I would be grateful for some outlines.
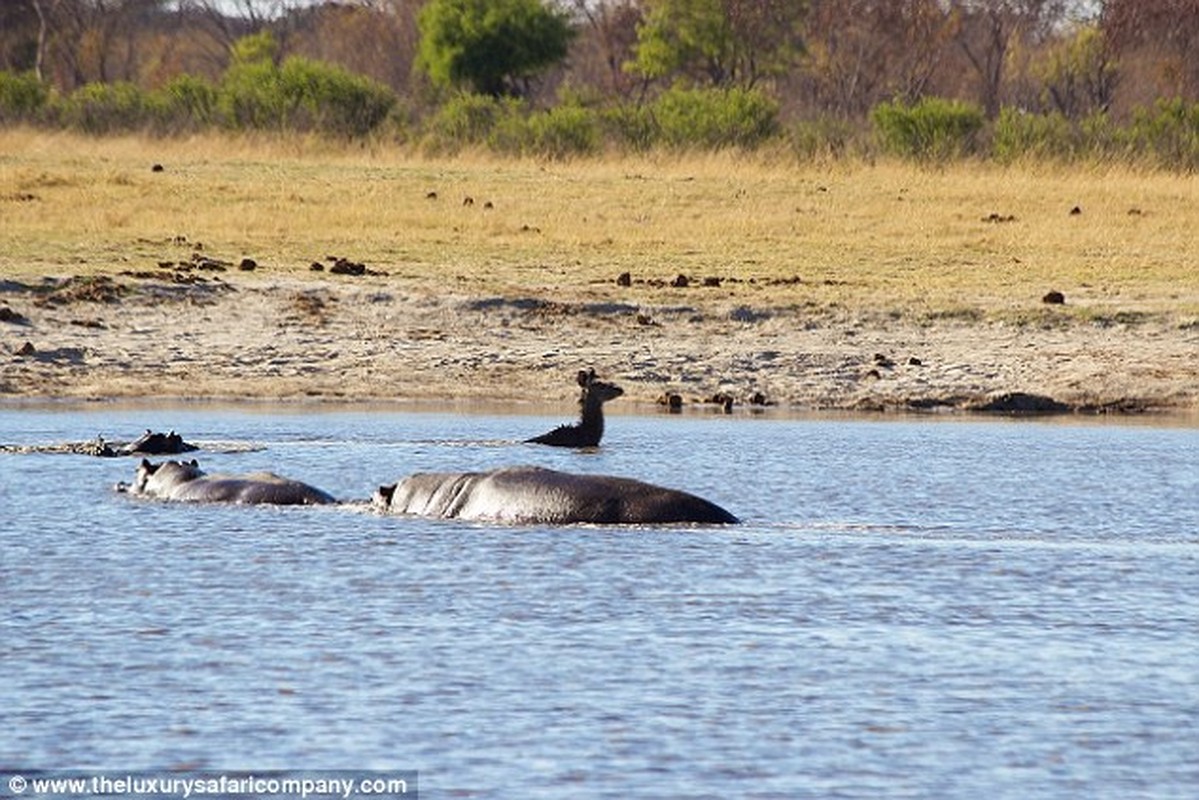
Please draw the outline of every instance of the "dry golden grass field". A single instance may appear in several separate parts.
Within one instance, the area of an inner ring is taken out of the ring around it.
[[[1081,406],[1192,406],[1198,393],[1185,361],[1199,359],[1199,177],[1115,168],[959,163],[938,170],[891,162],[803,164],[762,155],[658,156],[548,163],[473,156],[433,159],[395,149],[337,145],[317,140],[85,138],[68,134],[13,130],[0,132],[0,275],[12,284],[0,298],[24,318],[24,327],[0,326],[8,349],[76,347],[95,355],[145,304],[130,295],[115,312],[39,319],[29,289],[47,276],[104,276],[133,287],[204,257],[234,265],[250,257],[258,268],[210,276],[255,296],[274,291],[280,307],[261,318],[278,327],[299,314],[333,337],[379,338],[379,348],[325,375],[319,370],[256,376],[253,369],[182,386],[166,352],[155,363],[83,357],[52,372],[46,358],[0,383],[3,393],[84,396],[151,394],[351,397],[488,392],[510,397],[545,393],[568,397],[573,366],[586,361],[642,386],[641,400],[663,391],[762,390],[783,402],[820,406],[956,405],[996,391],[1041,392]],[[1108,343],[1115,359],[1063,384],[1049,380],[1062,365],[1033,374],[1015,367],[955,384],[926,370],[918,384],[889,393],[889,376],[868,363],[891,341],[934,349],[937,330],[951,341],[975,336],[982,348],[999,333],[1032,337],[1009,350],[1033,364],[1039,336],[1078,335],[1079,356],[1087,356],[1087,340],[1126,334],[1130,343],[1162,337],[1172,344],[1167,364],[1141,364],[1117,386],[1124,344]],[[365,377],[389,352],[385,341],[448,344],[471,356],[464,362],[399,368],[386,389]],[[717,339],[748,350],[704,371],[697,366]],[[348,277],[310,270],[313,261],[331,267],[335,256],[366,265],[366,276]],[[530,300],[561,310],[609,308],[607,315],[564,313],[530,319]],[[387,307],[340,333],[336,325],[369,305]],[[692,358],[665,352],[687,336],[697,339]],[[1169,375],[1169,386],[1147,388],[1141,378],[1151,371]],[[819,343],[780,339],[806,331],[828,333]],[[508,339],[515,329],[531,333],[527,353]],[[534,333],[556,357],[535,362]],[[1051,289],[1064,293],[1064,305],[1041,302]],[[469,376],[490,366],[485,390]],[[55,341],[56,321],[77,338]],[[366,368],[358,391],[344,378]],[[416,319],[416,309],[437,307],[437,317]],[[478,331],[490,327],[505,334],[489,340]],[[691,279],[685,288],[670,285],[681,274]],[[76,341],[81,327],[98,339]],[[562,373],[532,379],[528,370]]]

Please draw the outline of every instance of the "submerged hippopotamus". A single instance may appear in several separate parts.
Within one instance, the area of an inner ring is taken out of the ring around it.
[[[418,473],[389,486],[381,486],[373,497],[373,504],[384,511],[438,517],[518,523],[551,523],[644,524],[689,523],[731,524],[740,521],[723,508],[695,495],[626,478],[565,473],[542,468],[525,466],[474,473]]]
[[[144,458],[137,469],[135,481],[132,485],[118,484],[118,491],[164,500],[191,502],[221,502],[250,504],[309,505],[331,504],[337,502],[331,495],[310,485],[265,472],[234,476],[224,475],[209,475],[201,470],[197,461],[166,461],[155,465]]]
[[[119,448],[116,455],[173,455],[194,451],[200,449],[195,445],[184,441],[182,437],[172,430],[169,434],[165,434],[147,429],[145,433],[136,440]]]

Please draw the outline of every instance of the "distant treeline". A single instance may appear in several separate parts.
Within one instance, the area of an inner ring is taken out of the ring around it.
[[[589,106],[571,99],[545,110],[532,109],[527,101],[466,93],[452,97],[423,119],[405,111],[387,87],[328,64],[293,56],[280,64],[236,64],[219,84],[183,74],[156,90],[144,90],[128,82],[86,84],[65,97],[47,89],[31,74],[0,73],[0,124],[70,129],[92,134],[138,133],[166,136],[213,130],[315,133],[344,138],[370,137],[418,146],[429,152],[448,153],[481,148],[497,153],[558,159],[621,152],[783,149],[801,160],[886,154],[932,163],[971,156],[1006,163],[1030,159],[1066,162],[1116,162],[1183,171],[1199,171],[1199,103],[1160,100],[1154,107],[1136,110],[1129,121],[1119,124],[1102,112],[1074,121],[1057,112],[1034,114],[1006,107],[990,122],[980,107],[966,102],[928,98],[909,104],[897,101],[874,106],[865,125],[831,117],[781,124],[778,104],[761,91],[741,89],[669,89],[647,103]]]
[[[1099,111],[1076,121],[1058,112],[1028,113],[1007,106],[991,121],[979,105],[929,97],[910,104],[898,101],[876,104],[865,122],[829,117],[782,123],[778,102],[761,90],[736,88],[673,88],[645,102],[591,103],[568,97],[548,109],[536,109],[526,100],[466,93],[454,94],[430,112],[419,115],[404,106],[390,88],[337,66],[293,55],[279,62],[254,56],[253,38],[239,44],[240,54],[218,82],[190,75],[177,76],[158,89],[146,90],[127,82],[86,84],[65,96],[49,89],[31,73],[0,72],[0,124],[69,129],[97,135],[128,133],[168,136],[214,130],[312,133],[350,139],[370,138],[443,154],[478,148],[501,154],[558,159],[651,151],[776,150],[802,160],[893,155],[933,164],[959,158],[989,159],[1004,163],[1031,160],[1130,164],[1187,172],[1199,171],[1199,104],[1175,100],[1136,110],[1122,123]]]
[[[619,151],[728,148],[789,150],[803,158],[891,154],[934,162],[945,158],[1108,160],[1195,171],[1199,82],[1199,0],[538,0],[3,0],[0,4],[0,121],[102,132],[139,131],[162,135],[210,129],[296,131],[397,142],[443,151],[472,148],[559,158]]]

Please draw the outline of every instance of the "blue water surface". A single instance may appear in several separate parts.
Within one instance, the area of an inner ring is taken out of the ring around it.
[[[1,768],[5,770],[418,770],[422,797],[1053,798],[1196,798],[1199,786],[1199,428],[1190,426],[947,420],[628,415],[611,417],[602,448],[587,453],[519,443],[563,420],[551,416],[261,405],[144,406],[0,407],[0,444],[136,438],[144,429],[175,430],[206,447],[195,456],[211,471],[273,470],[355,501],[413,471],[479,469],[527,463],[581,472],[625,475],[701,494],[744,518],[735,527],[516,527],[376,515],[359,502],[331,509],[160,504],[115,493],[112,485],[132,478],[136,460],[54,454],[0,455]]]

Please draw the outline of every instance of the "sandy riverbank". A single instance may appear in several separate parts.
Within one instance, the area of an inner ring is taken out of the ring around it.
[[[352,401],[403,399],[479,399],[572,402],[575,371],[588,366],[622,385],[631,401],[651,403],[673,391],[690,404],[729,394],[740,407],[760,400],[797,409],[907,410],[1052,409],[1082,412],[1194,411],[1199,408],[1199,328],[1163,319],[1041,320],[1036,324],[953,318],[917,321],[826,310],[808,317],[802,309],[753,305],[696,287],[626,302],[609,292],[574,297],[486,296],[438,292],[379,276],[270,276],[232,271],[222,276],[118,275],[56,283],[0,281],[0,398],[235,398]]]

